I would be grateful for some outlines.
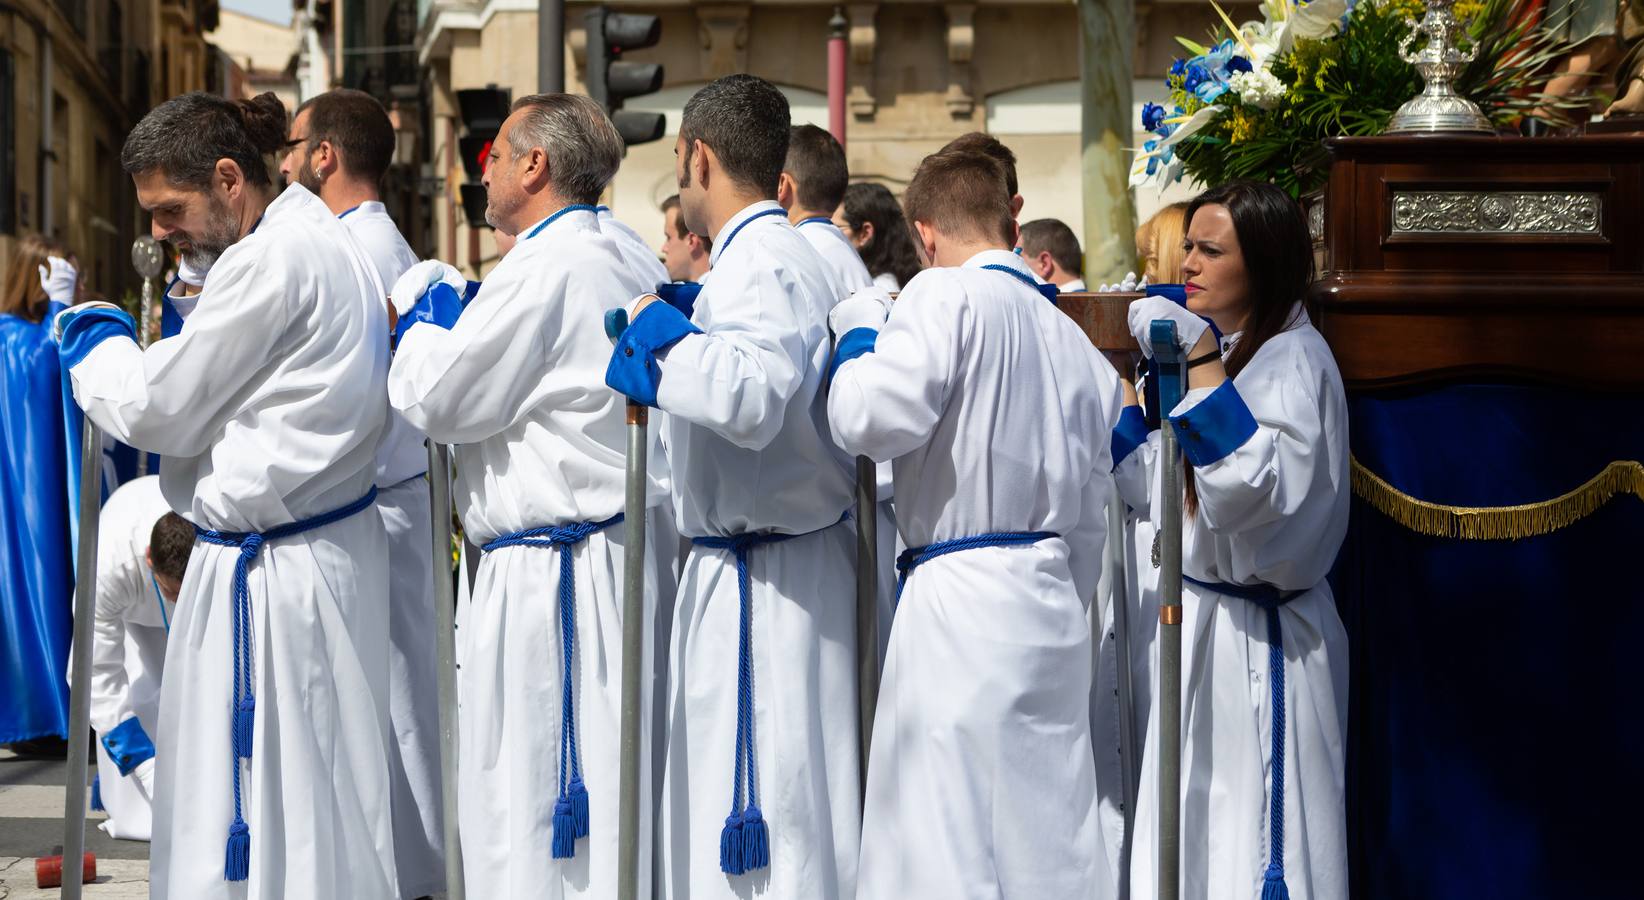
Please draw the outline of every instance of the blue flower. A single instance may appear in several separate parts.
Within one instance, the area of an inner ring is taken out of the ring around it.
[[[1249,72],[1253,71],[1253,67],[1250,61],[1246,57],[1235,55],[1229,58],[1226,68],[1229,76],[1234,73],[1239,72]]]
[[[1168,165],[1173,159],[1174,148],[1170,145],[1157,155],[1149,157],[1145,173],[1149,176],[1155,175],[1161,165]],[[1144,152],[1152,153],[1158,145],[1158,141],[1149,140],[1143,143]]]
[[[1168,74],[1176,76],[1183,75],[1185,71],[1185,67],[1186,63],[1183,59],[1175,58]]]
[[[1157,131],[1166,116],[1166,110],[1160,105],[1153,103],[1146,103],[1141,113],[1141,123],[1144,129],[1151,132]]]

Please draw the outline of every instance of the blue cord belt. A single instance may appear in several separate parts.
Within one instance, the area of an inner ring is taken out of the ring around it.
[[[1266,614],[1269,648],[1269,677],[1271,692],[1271,748],[1272,770],[1270,796],[1270,860],[1264,875],[1263,900],[1286,900],[1288,892],[1284,879],[1284,782],[1285,760],[1285,666],[1279,608],[1302,592],[1284,592],[1267,584],[1245,585],[1200,581],[1184,574],[1183,580],[1206,590],[1246,600],[1263,609]]]
[[[249,830],[242,813],[241,770],[240,759],[251,759],[255,701],[253,685],[254,649],[247,571],[265,543],[317,529],[350,517],[370,507],[375,501],[377,490],[373,486],[363,497],[341,508],[307,519],[275,527],[263,532],[224,532],[195,527],[196,539],[204,543],[237,548],[239,552],[235,564],[232,589],[233,669],[233,700],[231,737],[233,761],[231,766],[234,802],[234,818],[229,831],[225,855],[225,881],[245,881],[249,872]]]
[[[534,528],[501,536],[485,544],[481,550],[488,553],[508,547],[558,548],[560,558],[559,608],[562,651],[562,724],[559,761],[558,794],[552,818],[552,857],[558,859],[574,858],[575,841],[589,834],[589,801],[582,773],[576,736],[573,688],[573,666],[576,631],[573,550],[592,534],[623,522],[624,514],[619,514],[598,522],[580,522]]]
[[[738,580],[739,610],[738,708],[732,807],[721,834],[720,867],[726,874],[739,875],[767,867],[770,862],[768,828],[758,802],[754,724],[754,678],[751,638],[749,555],[754,548],[815,534],[842,522],[849,516],[848,511],[839,521],[815,531],[798,534],[766,533],[749,533],[720,537],[692,537],[695,546],[731,551],[735,559]],[[747,803],[743,803],[745,783]]]
[[[899,555],[896,561],[898,576],[896,598],[898,602],[907,579],[916,568],[933,559],[952,553],[981,548],[1029,545],[1047,539],[1059,537],[1057,533],[1045,531],[1029,532],[1002,532],[988,533],[942,541],[919,547],[908,548]]]

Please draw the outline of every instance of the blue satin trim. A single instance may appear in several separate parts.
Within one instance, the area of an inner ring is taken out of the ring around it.
[[[95,307],[72,314],[66,321],[59,346],[62,369],[69,370],[81,362],[102,342],[109,339],[123,336],[135,342],[136,326],[131,316],[122,310],[100,307]]]
[[[139,765],[155,756],[155,747],[137,717],[132,716],[102,736],[102,745],[122,776],[129,775]]]
[[[827,379],[830,383],[839,367],[846,362],[873,351],[876,344],[878,330],[865,327],[859,327],[850,330],[838,340],[827,374]]]
[[[687,335],[702,333],[701,329],[692,324],[679,310],[664,302],[648,305],[620,336],[606,371],[606,384],[645,406],[656,406],[661,373],[654,355],[667,349]]]
[[[1248,441],[1256,432],[1258,424],[1232,382],[1228,378],[1208,396],[1183,415],[1170,417],[1176,428],[1184,454],[1192,466],[1205,466],[1223,459]]]
[[[1113,431],[1111,438],[1111,456],[1115,470],[1131,453],[1147,441],[1149,430],[1140,406],[1130,406],[1123,409]]]

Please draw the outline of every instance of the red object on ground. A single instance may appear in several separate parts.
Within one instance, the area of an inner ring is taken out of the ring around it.
[[[63,857],[59,855],[36,858],[37,888],[60,887],[62,883]],[[93,853],[86,851],[83,855],[82,874],[82,883],[90,883],[96,880],[96,859]]]

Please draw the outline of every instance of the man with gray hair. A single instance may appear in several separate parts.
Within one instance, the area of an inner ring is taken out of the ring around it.
[[[284,138],[285,109],[271,93],[239,103],[198,91],[171,99],[148,113],[126,139],[121,160],[157,238],[174,243],[194,270],[211,274],[179,333],[141,349],[130,316],[106,303],[70,307],[56,319],[59,350],[77,402],[98,426],[132,447],[165,455],[159,483],[166,503],[193,522],[196,538],[169,638],[157,733],[151,888],[153,898],[337,897],[398,900],[390,827],[387,734],[387,542],[373,506],[376,452],[385,422],[384,286],[358,244],[320,199],[298,184],[276,193],[263,158]]]
[[[655,285],[641,282],[598,223],[595,202],[619,166],[624,145],[601,107],[584,96],[550,94],[522,97],[497,133],[483,180],[488,190],[487,221],[518,240],[464,308],[461,303],[462,277],[443,262],[419,262],[393,288],[400,340],[389,376],[389,403],[433,440],[458,444],[456,497],[466,533],[486,550],[459,628],[459,814],[469,897],[609,898],[616,895],[622,598],[625,479],[625,402],[603,380],[610,345],[603,332],[603,314]],[[641,896],[649,896],[649,842],[641,847]],[[649,767],[642,757],[640,797],[649,797]],[[660,503],[665,489],[653,479],[649,500]],[[655,604],[647,597],[645,631]],[[650,835],[647,810],[639,834]]]

